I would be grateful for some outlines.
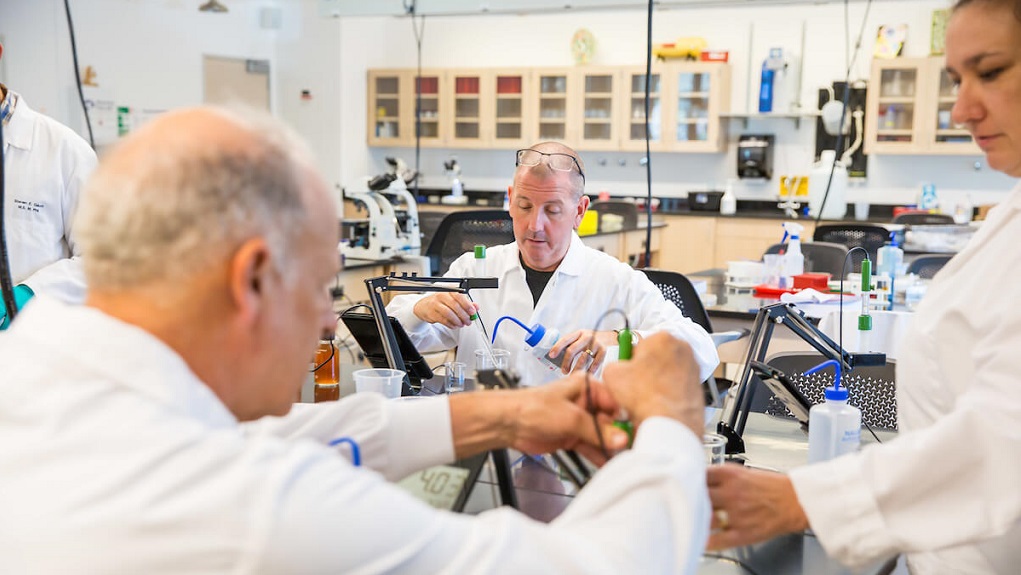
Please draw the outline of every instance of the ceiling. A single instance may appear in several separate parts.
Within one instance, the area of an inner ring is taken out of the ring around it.
[[[320,15],[329,17],[404,15],[410,13],[407,7],[414,4],[416,14],[434,16],[501,14],[553,13],[569,11],[628,9],[647,6],[647,0],[562,0],[555,2],[548,0],[415,0],[376,0],[369,2],[362,0],[319,0]],[[656,0],[655,5],[657,9],[733,6],[796,4],[823,4],[840,2],[844,0]],[[851,0],[858,3],[866,0]]]

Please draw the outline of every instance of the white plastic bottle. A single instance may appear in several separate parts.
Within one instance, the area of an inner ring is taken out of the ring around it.
[[[836,161],[836,154],[834,150],[825,150],[821,152],[820,161],[813,167],[809,177],[809,216],[814,218],[818,216],[821,209],[823,219],[838,220],[844,218],[846,214],[846,191],[848,180],[847,171],[842,163]],[[830,188],[825,207],[822,206],[828,182]],[[832,182],[830,182],[831,169],[833,173]]]
[[[734,182],[731,178],[727,183],[724,194],[721,198],[720,207],[720,213],[723,215],[732,215],[736,213],[736,197],[733,192]]]
[[[550,371],[560,370],[564,359],[564,352],[554,358],[549,355],[551,349],[560,338],[559,330],[554,329],[548,329],[540,324],[536,324],[531,327],[532,332],[525,340],[531,354]],[[585,354],[580,354],[574,368],[587,368],[593,359]]]
[[[804,274],[804,259],[800,243],[800,236],[803,229],[802,225],[792,222],[784,222],[785,236],[787,239],[787,245],[783,259],[783,272],[780,283],[781,287],[785,288],[789,288],[793,287],[793,276]]]
[[[809,464],[829,460],[844,454],[857,451],[860,445],[861,420],[862,416],[861,411],[847,403],[848,393],[846,388],[836,386],[825,388],[825,401],[812,407],[809,412],[809,449],[808,460]]]
[[[887,304],[886,309],[892,309],[894,300],[895,289],[894,288],[896,278],[903,264],[904,256],[904,252],[896,243],[895,234],[891,234],[892,238],[891,242],[887,243],[877,251],[877,256],[876,273],[879,275],[885,275],[890,278],[890,293]]]

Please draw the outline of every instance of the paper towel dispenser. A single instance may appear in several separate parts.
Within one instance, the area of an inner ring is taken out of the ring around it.
[[[747,134],[739,136],[737,155],[737,173],[740,178],[771,179],[773,168],[773,151],[775,136],[771,134],[763,134],[757,135]]]

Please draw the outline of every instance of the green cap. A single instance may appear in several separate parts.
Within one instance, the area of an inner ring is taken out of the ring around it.
[[[474,245],[474,255],[475,259],[484,259],[486,256],[486,246],[482,245]]]
[[[858,331],[870,331],[872,328],[872,315],[859,315],[858,320]]]

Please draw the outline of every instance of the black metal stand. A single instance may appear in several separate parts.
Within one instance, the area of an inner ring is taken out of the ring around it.
[[[726,452],[730,454],[745,453],[745,446],[742,438],[755,391],[751,384],[752,374],[751,361],[764,362],[775,325],[783,325],[815,349],[827,359],[838,361],[844,373],[848,373],[856,366],[884,365],[886,358],[884,353],[866,353],[852,354],[844,350],[804,317],[804,313],[793,304],[777,303],[760,308],[752,329],[748,352],[738,386],[737,394],[729,417],[725,416],[717,425],[717,431],[728,439]]]
[[[392,368],[405,372],[402,395],[414,395],[395,333],[387,318],[387,313],[382,298],[383,292],[447,292],[466,293],[471,289],[489,289],[498,287],[498,278],[461,278],[431,277],[390,273],[392,275],[366,279],[370,303],[388,363]],[[497,449],[490,452],[496,473],[502,504],[517,509],[518,504],[511,471],[511,467],[506,449]],[[515,381],[506,387],[516,387]]]

